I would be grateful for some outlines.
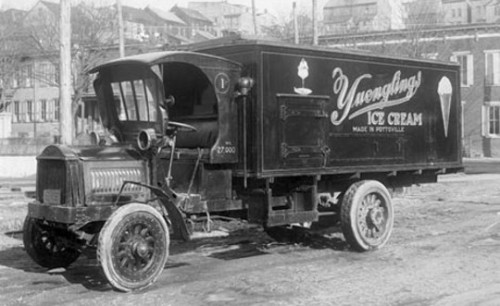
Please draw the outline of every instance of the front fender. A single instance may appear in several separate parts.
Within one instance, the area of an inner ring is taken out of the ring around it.
[[[182,213],[176,205],[176,204],[180,199],[178,195],[174,191],[167,186],[165,190],[158,187],[142,183],[131,181],[123,181],[122,189],[128,184],[136,185],[147,188],[157,197],[162,206],[162,210],[165,218],[170,221],[173,231],[172,235],[174,239],[181,239],[187,241],[191,240],[191,236],[184,221],[184,217]]]

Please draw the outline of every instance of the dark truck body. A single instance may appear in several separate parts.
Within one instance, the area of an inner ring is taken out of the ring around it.
[[[206,230],[215,218],[223,219],[236,217],[261,224],[271,235],[278,226],[321,224],[340,225],[345,238],[352,248],[361,251],[378,249],[387,242],[392,231],[394,216],[389,190],[420,183],[436,182],[438,174],[453,173],[462,170],[461,149],[461,113],[459,69],[457,65],[374,56],[369,54],[231,38],[193,47],[194,52],[181,51],[159,52],[132,56],[104,63],[90,71],[98,74],[94,83],[105,131],[102,135],[94,134],[94,142],[86,147],[49,146],[38,156],[37,201],[30,204],[24,228],[24,244],[29,255],[39,264],[48,268],[71,265],[85,246],[95,246],[104,274],[115,288],[126,291],[147,287],[159,276],[168,257],[169,237],[189,240],[200,222]]]
[[[299,48],[255,41],[245,41],[208,48],[201,48],[197,51],[218,55],[243,64],[243,75],[252,77],[256,84],[250,97],[248,130],[249,138],[249,174],[258,177],[267,177],[297,175],[334,174],[364,172],[446,169],[452,172],[461,167],[461,115],[459,66],[427,61],[414,61],[407,59],[396,59],[344,51],[312,48]],[[439,83],[443,77],[449,78],[452,88],[450,109],[442,108],[438,91]],[[298,72],[301,61],[307,65],[308,74],[303,84]],[[297,94],[295,89],[307,88],[311,91],[306,95]]]

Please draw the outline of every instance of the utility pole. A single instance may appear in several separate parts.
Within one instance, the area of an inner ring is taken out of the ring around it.
[[[252,0],[252,16],[254,28],[254,34],[257,35],[258,35],[258,29],[256,17],[256,13],[255,0]]]
[[[72,145],[73,133],[72,102],[71,99],[71,11],[70,0],[61,0],[60,3],[60,78],[60,122],[61,144]]]
[[[116,0],[118,22],[119,34],[119,53],[120,57],[124,57],[125,56],[124,37],[124,29],[123,20],[122,9],[121,0]]]
[[[317,0],[312,0],[312,14],[313,32],[313,45],[318,45],[318,30],[317,11]]]
[[[295,44],[299,44],[299,32],[298,28],[297,11],[297,6],[295,0],[293,3],[293,16],[294,34],[294,40]]]

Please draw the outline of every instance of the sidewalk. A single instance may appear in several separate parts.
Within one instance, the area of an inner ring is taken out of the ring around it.
[[[0,156],[0,199],[7,193],[18,192],[16,193],[32,192],[35,190],[36,180],[36,156]],[[491,179],[500,179],[500,158],[464,158],[463,163],[465,170],[465,174],[458,174],[454,176],[440,176],[440,181],[478,180]],[[485,175],[478,176],[478,174],[491,174]]]
[[[492,173],[500,173],[500,158],[463,158],[463,164],[465,168],[465,173],[469,174]]]
[[[0,178],[0,200],[4,200],[21,198],[28,197],[34,197],[36,186],[36,175],[31,175],[31,176],[20,178]]]

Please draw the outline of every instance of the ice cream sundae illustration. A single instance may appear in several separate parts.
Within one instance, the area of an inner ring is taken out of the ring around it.
[[[298,75],[302,80],[302,86],[303,87],[299,88],[294,87],[295,94],[296,93],[300,95],[307,95],[311,94],[312,90],[307,88],[305,88],[305,80],[309,75],[309,68],[307,62],[304,58],[302,58],[299,64],[298,69]]]
[[[451,99],[453,91],[452,85],[450,81],[447,77],[442,77],[438,85],[438,89],[437,91],[440,99],[440,103],[441,107],[443,121],[445,134],[446,138],[448,135],[448,130],[450,113],[451,103]]]

